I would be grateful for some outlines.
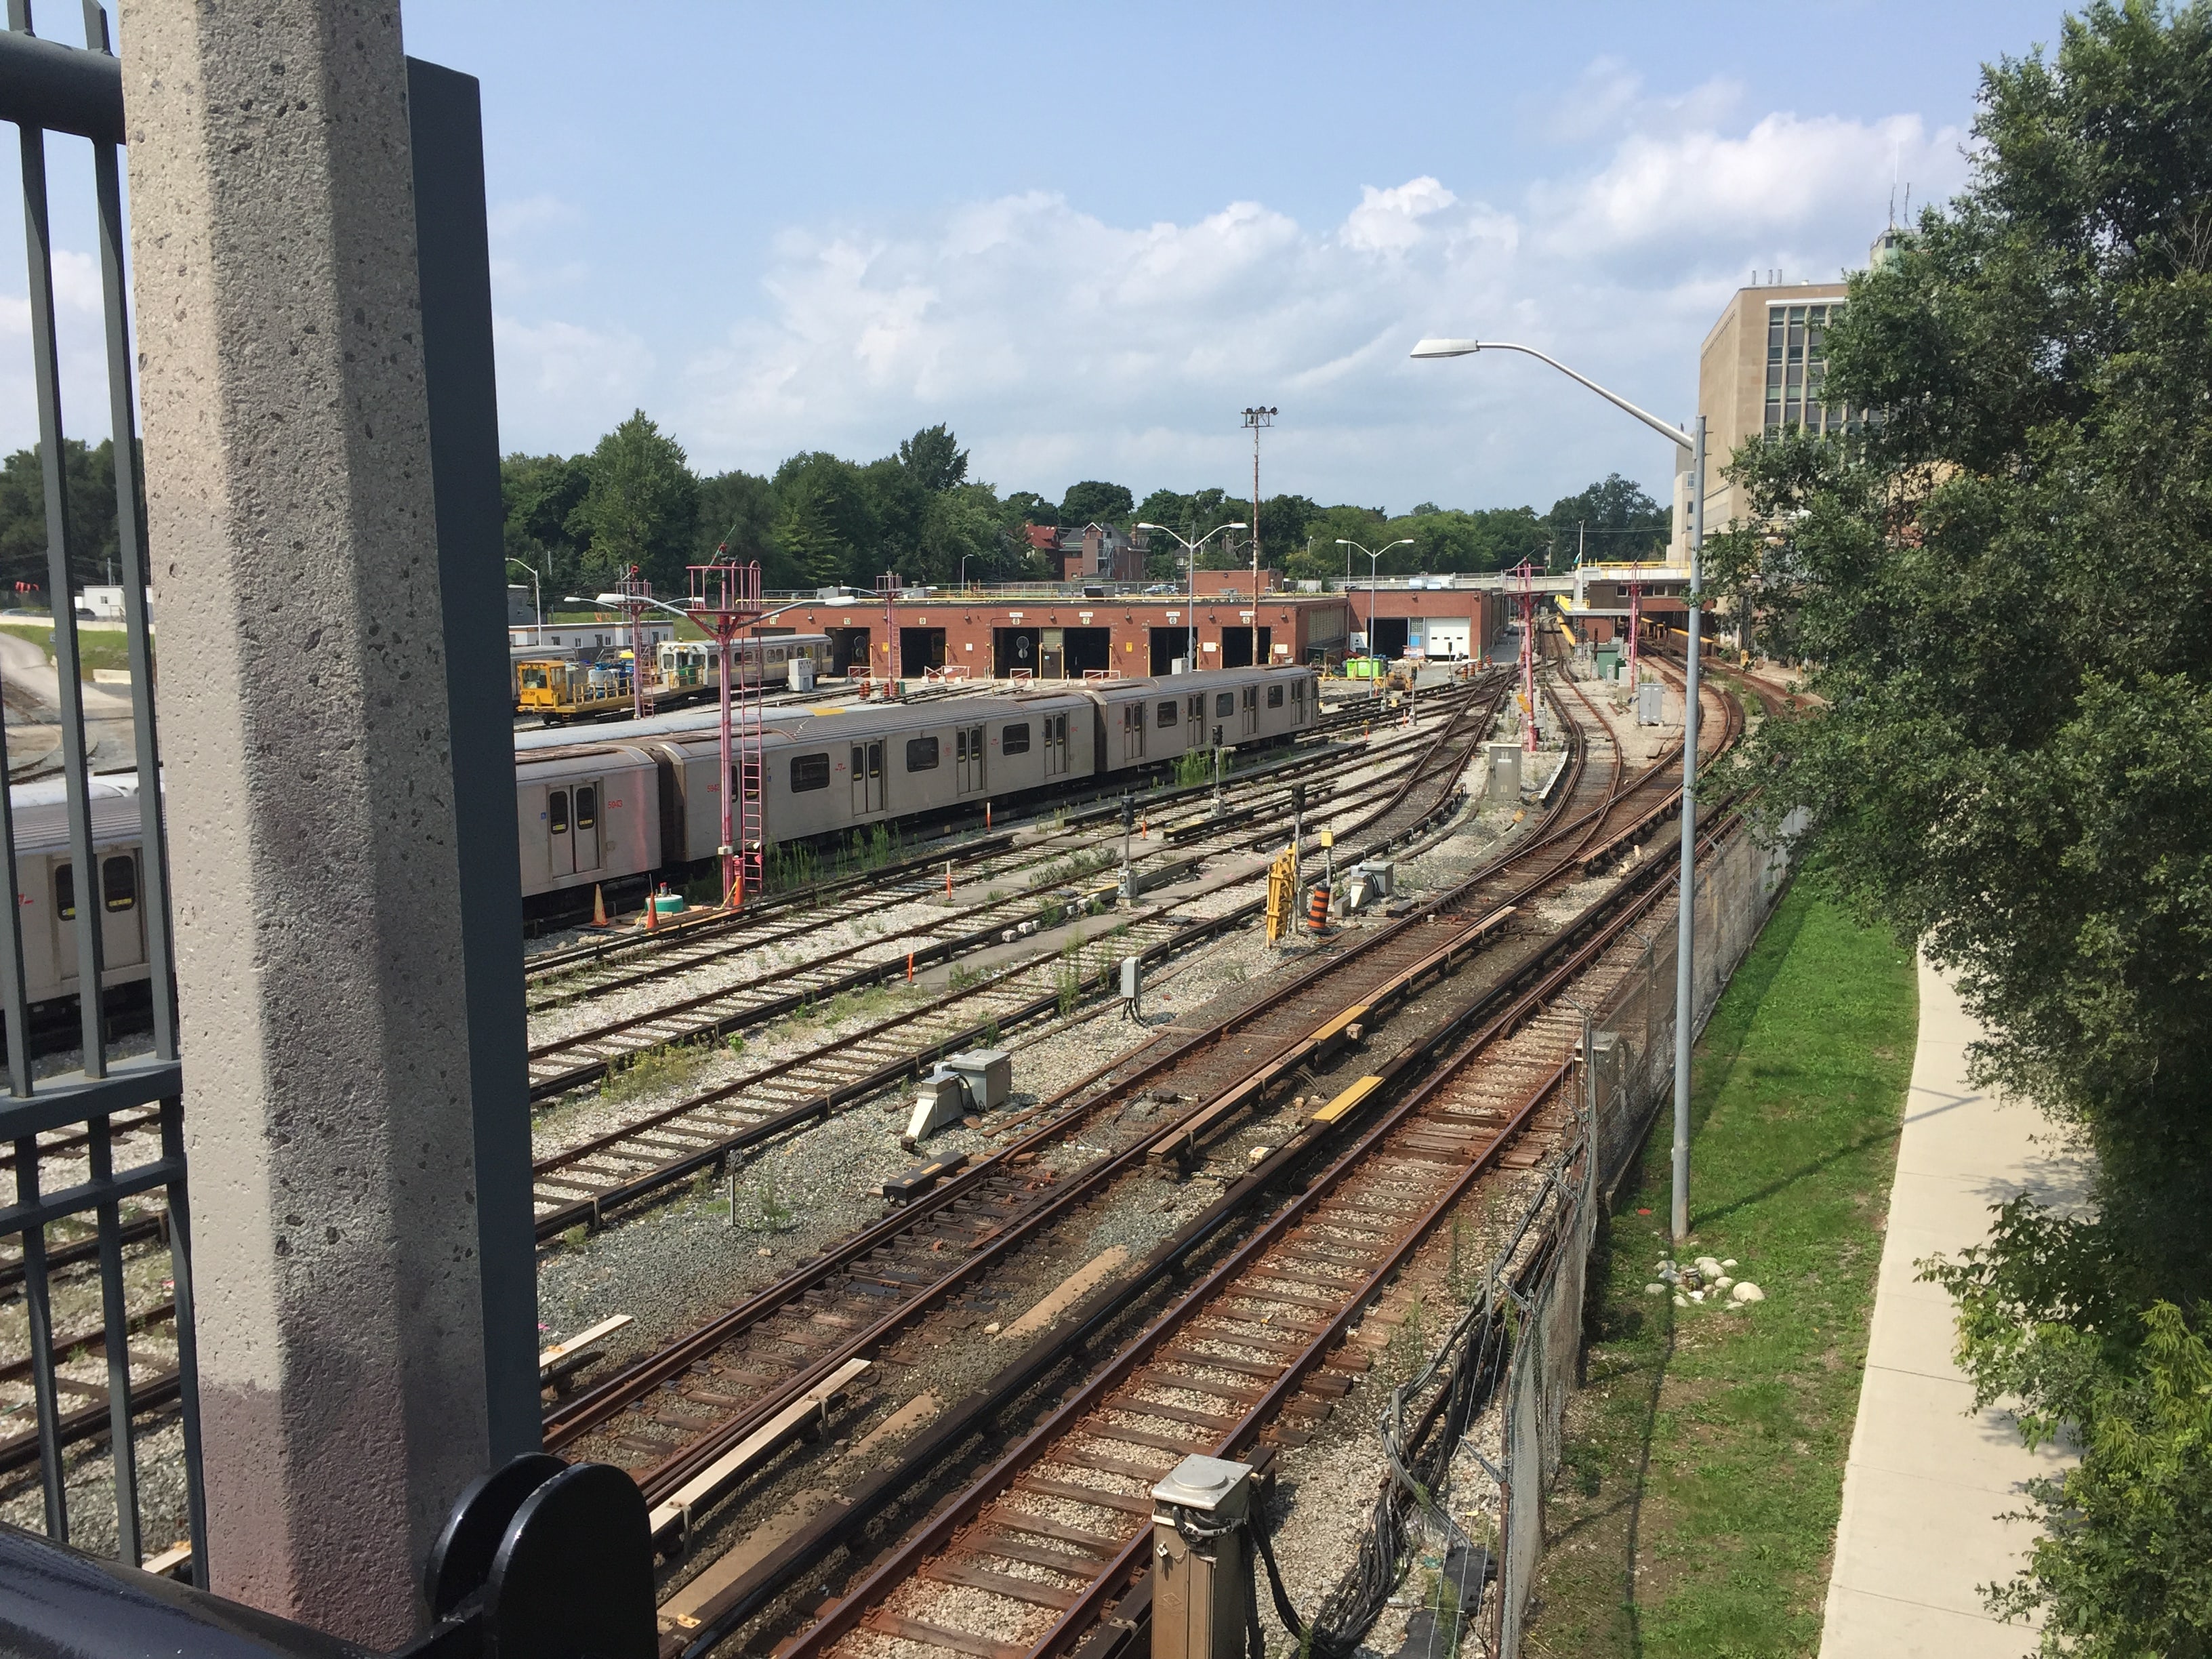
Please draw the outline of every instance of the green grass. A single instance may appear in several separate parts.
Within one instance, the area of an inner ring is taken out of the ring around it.
[[[80,628],[77,636],[80,678],[89,682],[95,670],[128,670],[129,665],[127,633],[120,629]],[[51,659],[53,654],[52,629],[49,626],[22,623],[0,623],[0,629],[35,644]]]
[[[1586,1658],[1812,1655],[1817,1651],[1844,1462],[1852,1431],[1917,1012],[1911,957],[1882,934],[1858,929],[1806,878],[1788,895],[1722,1000],[1698,1052],[1693,1104],[1692,1241],[1683,1255],[1733,1258],[1769,1299],[1734,1311],[1644,1294],[1667,1246],[1670,1121],[1665,1110],[1600,1235],[1593,1261],[1587,1388],[1570,1400],[1563,1466],[1550,1504],[1529,1654]]]

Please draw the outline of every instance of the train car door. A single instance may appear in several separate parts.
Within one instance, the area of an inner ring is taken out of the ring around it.
[[[574,873],[576,867],[572,830],[570,791],[564,787],[548,790],[546,817],[548,832],[550,874],[556,878]]]
[[[574,822],[572,836],[574,868],[579,872],[591,872],[601,866],[599,808],[601,785],[596,783],[577,785],[573,791],[572,805]]]
[[[1259,721],[1258,685],[1249,685],[1242,690],[1240,732],[1248,738],[1257,733]]]
[[[854,815],[878,812],[884,809],[884,744],[881,739],[851,744],[852,804]]]
[[[1125,703],[1121,708],[1122,737],[1122,757],[1125,762],[1140,761],[1145,757],[1146,747],[1146,708],[1143,702]]]
[[[1205,699],[1204,694],[1195,694],[1187,697],[1187,719],[1185,748],[1187,752],[1199,751],[1207,748]]]
[[[1068,770],[1068,714],[1062,713],[1045,715],[1043,721],[1046,776],[1050,777],[1063,775]]]
[[[986,750],[986,731],[982,725],[956,729],[956,752],[958,788],[963,793],[985,788],[987,781]]]
[[[146,959],[137,854],[128,850],[105,854],[99,859],[102,873],[102,951],[106,968],[110,970],[142,965]]]

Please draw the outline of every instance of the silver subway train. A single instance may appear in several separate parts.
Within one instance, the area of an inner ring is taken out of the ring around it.
[[[1319,708],[1313,671],[1280,666],[971,695],[918,702],[824,709],[771,708],[764,736],[767,833],[776,842],[831,836],[877,823],[1027,795],[1175,760],[1187,752],[1281,740],[1312,727]],[[525,906],[540,911],[576,890],[680,870],[710,860],[720,837],[719,745],[711,710],[696,709],[603,727],[589,742],[568,733],[525,732],[516,737],[518,829]],[[63,781],[52,777],[11,787],[27,1000],[37,1005],[77,994],[76,903],[88,900],[100,906],[105,982],[111,988],[144,981],[148,975],[137,779],[127,771],[90,779],[90,820],[99,876],[89,896],[73,869]]]
[[[1172,761],[1190,751],[1278,740],[1311,728],[1318,710],[1316,678],[1309,668],[1279,666],[988,693],[914,703],[808,711],[770,709],[763,735],[767,834],[776,842],[834,836],[872,825],[1037,792]],[[586,744],[532,732],[518,736],[518,820],[525,898],[645,875],[708,860],[720,840],[719,741],[711,721],[697,712],[629,723]]]

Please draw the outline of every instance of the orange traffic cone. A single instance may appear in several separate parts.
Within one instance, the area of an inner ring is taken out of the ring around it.
[[[602,889],[595,883],[592,927],[605,929],[608,924]]]
[[[658,909],[655,893],[649,885],[643,927],[646,931],[654,931],[657,927]]]

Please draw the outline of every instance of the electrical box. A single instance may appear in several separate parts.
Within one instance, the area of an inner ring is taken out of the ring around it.
[[[966,1084],[974,1110],[986,1112],[996,1109],[1009,1101],[1012,1092],[1012,1064],[1010,1053],[1001,1050],[977,1050],[948,1055],[940,1069],[949,1070]]]
[[[788,683],[790,690],[799,692],[811,692],[815,688],[815,664],[811,659],[801,657],[793,659],[788,666]]]
[[[1132,956],[1122,959],[1121,964],[1121,994],[1124,1000],[1133,1005],[1137,1004],[1141,994],[1143,962],[1140,957]]]
[[[1254,1499],[1253,1467],[1246,1464],[1193,1455],[1152,1489],[1155,1568],[1152,1638],[1153,1659],[1243,1659],[1245,1644],[1249,1542],[1246,1528]]]
[[[1657,682],[1645,682],[1636,688],[1637,723],[1640,726],[1656,726],[1662,723],[1662,712],[1664,687]]]
[[[1354,873],[1365,876],[1376,885],[1377,897],[1388,898],[1395,895],[1395,861],[1370,860],[1356,866]]]
[[[921,1080],[903,1140],[910,1146],[957,1121],[975,1109],[968,1081],[949,1066],[940,1064]]]
[[[1484,746],[1489,761],[1489,775],[1484,797],[1486,804],[1510,805],[1518,803],[1522,784],[1521,772],[1522,749],[1519,742],[1492,742]]]

